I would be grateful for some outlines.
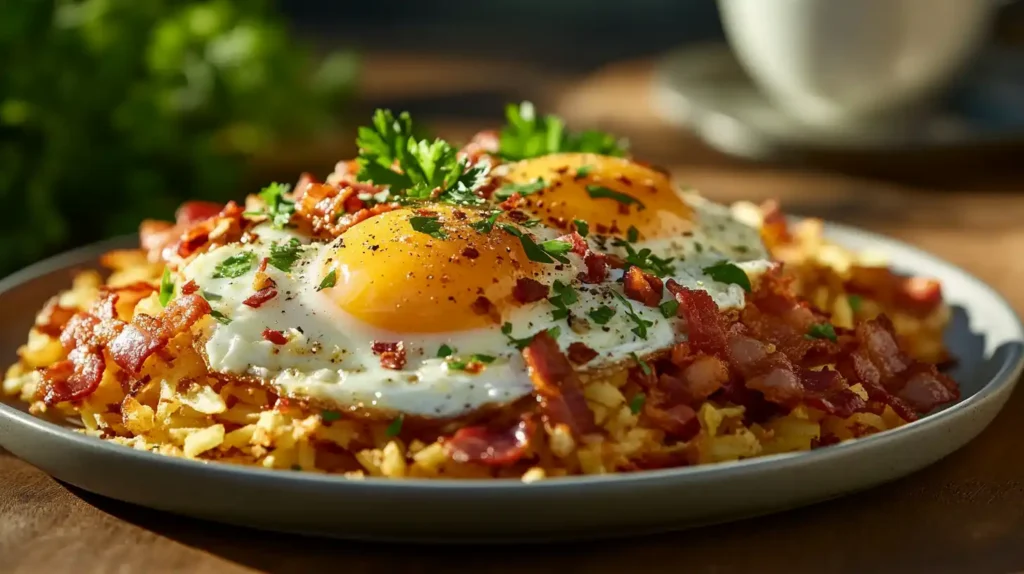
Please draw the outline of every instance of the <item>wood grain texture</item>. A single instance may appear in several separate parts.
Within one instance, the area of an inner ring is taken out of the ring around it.
[[[902,480],[852,496],[772,516],[679,533],[610,542],[508,548],[400,546],[336,541],[260,532],[179,517],[100,498],[63,485],[9,455],[0,453],[0,572],[309,572],[377,573],[453,571],[511,573],[542,571],[616,573],[642,569],[648,572],[1008,572],[1024,568],[1024,457],[1020,456],[1024,424],[1024,393],[1017,392],[997,421],[974,442],[935,465]],[[1006,295],[1018,312],[1024,311],[1024,170],[1005,167],[997,170],[983,163],[926,161],[904,168],[899,177],[882,179],[792,166],[754,165],[727,158],[662,125],[642,109],[621,113],[625,102],[644,102],[645,63],[620,65],[579,83],[557,78],[538,84],[536,100],[553,102],[574,121],[613,124],[633,140],[636,151],[670,167],[676,177],[720,201],[780,197],[791,212],[825,217],[880,232],[911,242],[971,271]],[[485,124],[479,120],[432,118],[441,136],[464,136]],[[381,77],[366,84],[391,96],[403,86],[392,77]],[[422,74],[417,80],[433,98],[437,86]],[[529,520],[528,515],[497,520]]]

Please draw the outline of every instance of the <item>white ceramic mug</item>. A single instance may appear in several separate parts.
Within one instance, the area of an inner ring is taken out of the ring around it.
[[[900,114],[924,102],[947,87],[987,37],[998,2],[990,0],[719,0],[719,7],[729,42],[744,68],[764,92],[790,115],[812,124],[830,125],[878,120]]]

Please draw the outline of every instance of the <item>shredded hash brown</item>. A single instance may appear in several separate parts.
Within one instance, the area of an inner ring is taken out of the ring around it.
[[[788,227],[776,206],[739,205],[736,213],[762,227],[765,242],[784,271],[759,279],[745,309],[721,314],[706,294],[668,283],[689,325],[690,339],[650,364],[582,379],[547,334],[539,334],[524,352],[540,400],[495,414],[487,421],[396,427],[391,423],[349,417],[278,395],[263,385],[211,375],[193,344],[191,326],[212,319],[200,308],[181,309],[174,317],[160,305],[158,292],[163,263],[146,254],[162,247],[158,234],[181,235],[182,214],[177,226],[151,224],[142,249],[109,252],[101,259],[110,276],[84,271],[43,309],[3,382],[3,393],[29,403],[31,413],[79,419],[84,433],[140,450],[193,459],[335,474],[353,478],[513,478],[528,482],[567,475],[608,473],[719,462],[817,448],[899,427],[959,395],[955,385],[932,366],[949,360],[941,337],[950,315],[935,281],[896,276],[881,263],[826,241],[819,220]],[[199,244],[242,233],[223,212],[196,234]],[[807,325],[829,320],[836,328],[837,342],[805,337]]]

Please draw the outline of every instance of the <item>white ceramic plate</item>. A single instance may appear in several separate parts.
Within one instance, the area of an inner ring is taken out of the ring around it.
[[[0,445],[56,478],[96,494],[175,513],[259,528],[338,537],[445,542],[551,540],[557,538],[592,538],[688,527],[772,512],[831,498],[893,480],[930,464],[963,446],[992,421],[1011,393],[1021,371],[1024,354],[1024,332],[1014,311],[993,289],[953,265],[894,240],[831,224],[826,233],[845,246],[885,251],[899,269],[938,278],[956,312],[946,340],[960,363],[951,374],[961,385],[961,402],[894,431],[806,453],[770,456],[734,463],[592,477],[576,477],[525,484],[515,481],[347,480],[335,477],[175,459],[104,442],[30,416],[13,404],[0,404]],[[79,249],[41,263],[0,281],[0,361],[11,363],[37,310],[51,294],[67,286],[71,270],[91,266],[99,254],[111,248],[133,244],[133,237]]]

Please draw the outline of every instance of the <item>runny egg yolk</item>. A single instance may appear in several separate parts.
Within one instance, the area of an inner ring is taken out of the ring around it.
[[[518,238],[499,228],[503,219],[489,231],[476,228],[472,224],[485,221],[490,213],[437,205],[424,209],[399,209],[376,216],[351,228],[342,236],[340,247],[324,256],[318,282],[335,271],[335,285],[322,290],[341,309],[374,327],[397,332],[447,332],[494,326],[495,322],[479,298],[484,297],[499,314],[513,304],[511,293],[518,278],[528,277],[548,283],[543,276],[554,266],[538,264],[528,259]]]
[[[636,227],[641,239],[674,237],[693,229],[693,210],[679,197],[667,175],[627,159],[583,153],[563,153],[544,156],[511,164],[505,179],[512,184],[532,184],[542,180],[545,188],[537,192],[525,195],[521,209],[547,224],[564,229],[575,219],[588,222],[591,232],[625,238],[630,227]]]

